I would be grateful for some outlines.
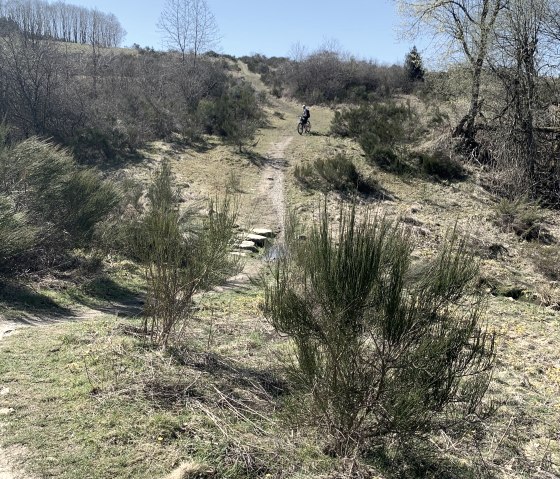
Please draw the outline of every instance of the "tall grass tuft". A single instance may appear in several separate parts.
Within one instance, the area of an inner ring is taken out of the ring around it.
[[[505,232],[512,232],[521,238],[527,241],[540,241],[546,243],[550,243],[554,240],[545,225],[547,217],[547,213],[537,202],[530,199],[526,196],[522,196],[511,200],[504,197],[494,206],[493,223]]]

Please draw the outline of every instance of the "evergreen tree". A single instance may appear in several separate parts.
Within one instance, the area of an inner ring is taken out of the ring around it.
[[[423,65],[422,59],[415,45],[407,55],[406,54],[405,61],[405,69],[407,77],[412,83],[417,81],[424,82],[424,77],[425,71]]]

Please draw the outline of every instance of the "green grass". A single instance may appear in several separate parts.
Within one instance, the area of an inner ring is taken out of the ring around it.
[[[19,311],[33,311],[45,314],[68,314],[69,310],[47,294],[35,290],[30,286],[12,281],[4,280],[0,282],[0,312],[9,318],[11,314],[15,314]]]
[[[38,278],[38,280],[0,280],[0,319],[41,321],[80,316],[84,309],[113,311],[128,315],[135,315],[140,311],[142,298],[145,287],[141,269],[136,265],[128,261],[113,260],[89,272],[80,267],[75,269]]]
[[[118,320],[110,316],[74,323],[64,323],[22,330],[0,342],[0,385],[9,388],[9,394],[0,397],[0,408],[14,408],[14,413],[2,419],[7,422],[1,444],[22,444],[29,453],[25,468],[41,477],[72,478],[158,478],[188,460],[214,471],[214,477],[237,478],[261,477],[296,478],[318,478],[351,467],[342,459],[332,459],[321,451],[326,441],[303,423],[294,424],[290,418],[291,395],[279,360],[288,345],[259,315],[262,294],[256,288],[208,295],[199,300],[197,314],[181,344],[165,353],[150,346],[138,332],[138,322]],[[491,394],[499,406],[496,416],[486,423],[478,438],[435,434],[432,439],[441,449],[437,456],[415,451],[416,472],[395,452],[384,459],[373,457],[356,465],[362,470],[377,470],[375,477],[441,477],[445,473],[460,472],[459,477],[476,477],[483,457],[487,473],[497,478],[529,478],[543,460],[548,471],[558,471],[559,450],[555,438],[560,417],[560,375],[558,349],[560,326],[556,312],[505,298],[491,298],[487,318],[499,334],[499,359]],[[501,465],[515,461],[515,468],[501,474]]]
[[[137,322],[120,322],[107,316],[91,321],[22,330],[0,344],[0,378],[11,393],[0,397],[0,407],[14,407],[2,439],[3,445],[23,444],[30,454],[27,464],[28,469],[42,477],[73,478],[155,478],[190,460],[206,465],[215,471],[217,477],[259,477],[291,470],[289,477],[297,477],[296,471],[308,471],[311,475],[329,470],[333,459],[323,455],[307,433],[291,440],[286,425],[274,412],[281,407],[286,385],[271,352],[281,343],[266,324],[247,319],[257,311],[260,295],[250,292],[208,296],[200,305],[199,314],[182,346],[165,353],[150,346],[136,331]]]

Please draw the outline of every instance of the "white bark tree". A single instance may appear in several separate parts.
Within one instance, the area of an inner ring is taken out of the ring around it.
[[[9,22],[14,25],[31,41],[38,41],[44,39],[50,39],[84,44],[89,43],[92,36],[98,37],[100,47],[115,47],[121,43],[126,33],[114,15],[101,12],[95,9],[90,9],[69,4],[59,1],[50,3],[45,0],[0,0],[0,16],[4,23]]]

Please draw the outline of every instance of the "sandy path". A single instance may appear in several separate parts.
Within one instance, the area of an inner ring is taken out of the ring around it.
[[[283,230],[285,215],[284,180],[284,172],[287,165],[287,161],[285,157],[285,151],[287,147],[293,139],[293,136],[286,136],[279,141],[272,144],[268,151],[266,156],[268,160],[261,174],[261,179],[258,191],[259,198],[266,204],[270,206],[268,217],[272,229],[279,232],[277,237],[280,241],[283,236]]]

